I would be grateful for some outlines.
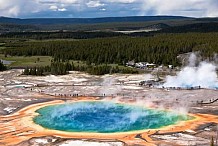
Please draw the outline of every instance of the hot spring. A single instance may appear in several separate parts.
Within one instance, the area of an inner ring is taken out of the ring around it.
[[[155,129],[167,126],[176,124],[182,121],[186,121],[192,118],[186,115],[177,114],[173,112],[166,111],[154,109],[149,109],[144,107],[125,104],[115,103],[111,102],[89,101],[76,102],[66,104],[54,105],[45,107],[35,111],[40,114],[34,118],[34,122],[40,125],[45,128],[50,129],[63,131],[70,132],[76,132],[99,133],[107,133],[126,132],[142,130],[151,129]]]

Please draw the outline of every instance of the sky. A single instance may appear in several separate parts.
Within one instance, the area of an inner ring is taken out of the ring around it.
[[[105,17],[131,16],[143,16],[166,15],[180,16],[197,17],[218,17],[218,0],[0,0],[0,16],[8,17],[25,18],[53,18],[57,17],[66,18],[82,18]]]

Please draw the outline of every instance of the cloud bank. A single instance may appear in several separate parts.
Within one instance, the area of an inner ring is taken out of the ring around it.
[[[24,18],[31,17],[99,17],[120,16],[143,15],[175,15],[197,17],[213,17],[218,16],[218,1],[216,0],[170,0],[0,0],[0,16],[13,17],[20,17]]]

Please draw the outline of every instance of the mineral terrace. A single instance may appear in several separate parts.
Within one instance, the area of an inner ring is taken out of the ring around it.
[[[22,70],[10,70],[0,73],[0,145],[13,145],[22,146],[43,145],[66,146],[70,145],[99,146],[113,146],[136,145],[158,145],[162,146],[179,145],[194,145],[203,146],[210,145],[212,136],[217,143],[218,107],[218,91],[214,89],[198,89],[194,90],[157,88],[139,85],[140,81],[155,79],[151,74],[127,75],[117,74],[113,75],[95,76],[77,72],[72,72],[68,75],[60,76],[45,76],[41,77],[25,76],[21,75]],[[70,134],[58,132],[54,133],[48,131],[42,128],[38,125],[30,124],[28,120],[25,122],[26,119],[31,118],[36,113],[33,111],[41,106],[57,103],[71,102],[81,100],[108,100],[138,104],[155,108],[172,110],[181,113],[187,113],[195,115],[200,119],[189,123],[177,125],[163,129],[148,130],[144,132],[110,135],[106,136],[102,135],[96,135]]]

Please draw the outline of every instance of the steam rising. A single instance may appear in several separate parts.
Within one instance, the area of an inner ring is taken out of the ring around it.
[[[217,78],[216,68],[215,64],[204,61],[200,63],[197,67],[196,66],[195,68],[197,56],[196,58],[195,54],[191,54],[189,60],[189,65],[181,70],[177,75],[178,76],[167,76],[166,81],[163,85],[165,87],[181,87],[185,88],[201,86],[199,87],[203,88],[216,88],[218,87],[218,83]]]
[[[115,95],[121,92],[122,88],[119,84],[119,86],[117,85],[116,84],[116,79],[114,77],[105,75],[103,79],[103,83],[102,81],[101,86],[98,90],[98,94],[103,95],[107,95],[105,96],[111,95]],[[116,87],[116,88],[114,87],[115,85]]]
[[[197,56],[193,53],[192,52],[189,58],[189,66],[191,67],[195,67],[196,66]]]
[[[53,106],[49,106],[41,109],[37,111],[41,115],[34,119],[35,122],[47,128],[66,131],[81,132],[97,132],[102,133],[125,132],[134,130],[151,129],[159,128],[163,126],[174,124],[180,121],[188,120],[189,118],[188,116],[160,110],[153,110],[142,108],[142,107],[126,105],[118,104],[110,102],[79,102],[75,103],[72,103],[60,105]]]

